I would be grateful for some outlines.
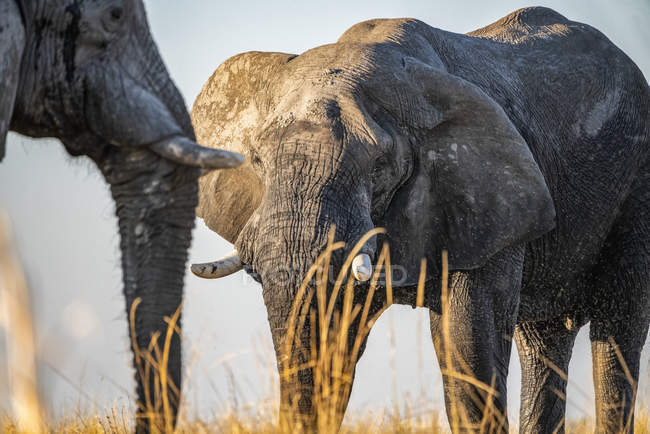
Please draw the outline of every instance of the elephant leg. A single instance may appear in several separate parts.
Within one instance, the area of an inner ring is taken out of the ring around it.
[[[508,432],[506,382],[513,334],[518,312],[520,284],[523,265],[523,247],[512,247],[492,257],[485,266],[475,270],[451,273],[449,278],[448,319],[448,329],[445,323],[446,319],[443,314],[430,311],[431,330],[437,357],[443,372],[446,409],[452,432],[471,431]],[[443,304],[441,311],[446,312]]]
[[[641,351],[647,336],[650,319],[650,227],[648,223],[650,217],[650,171],[645,176],[641,176],[627,201],[621,209],[621,213],[605,243],[602,255],[592,274],[592,288],[596,295],[590,330],[595,391],[597,432],[632,432],[634,424],[634,409],[639,373]]]
[[[521,385],[520,429],[521,433],[547,433],[551,432],[564,433],[567,375],[571,353],[577,333],[577,329],[568,329],[561,318],[554,320],[519,323],[515,330],[515,340],[520,358],[522,376]]]
[[[648,320],[642,323],[632,318],[628,322],[592,321],[590,335],[592,343],[593,370],[596,404],[596,414],[597,432],[607,433],[612,432],[633,432],[634,424],[634,418],[633,411],[635,403],[638,382],[641,351],[648,331]]]

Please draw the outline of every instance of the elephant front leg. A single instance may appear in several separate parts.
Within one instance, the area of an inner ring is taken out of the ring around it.
[[[633,433],[635,424],[634,412],[641,364],[641,353],[648,334],[650,319],[650,215],[650,170],[645,169],[621,211],[619,221],[615,224],[602,249],[602,257],[593,269],[592,282],[595,308],[593,312],[590,330],[596,410],[596,433]]]
[[[568,369],[572,350],[577,333],[577,328],[568,327],[564,319],[558,318],[550,320],[531,322],[524,322],[517,325],[515,333],[515,339],[520,358],[522,375],[521,390],[520,429],[521,433],[564,433],[565,425],[566,390]]]
[[[613,432],[634,433],[634,413],[639,377],[641,352],[648,332],[648,325],[647,318],[644,322],[638,321],[633,317],[624,324],[600,320],[592,321],[590,333],[593,363],[593,374],[595,391],[596,411],[596,433],[609,433]]]
[[[447,297],[443,286],[441,302],[441,313],[430,311],[431,330],[437,357],[442,370],[445,390],[445,401],[448,418],[452,431],[508,432],[506,397],[506,384],[513,332],[518,312],[519,294],[523,264],[523,247],[508,248],[496,255],[482,268],[465,272],[450,272]]]

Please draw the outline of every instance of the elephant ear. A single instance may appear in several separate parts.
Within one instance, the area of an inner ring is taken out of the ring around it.
[[[0,161],[4,158],[6,138],[10,126],[19,80],[21,63],[25,40],[25,32],[20,11],[16,3],[12,0],[0,0]]]
[[[405,121],[414,143],[417,163],[410,179],[397,193],[385,217],[391,249],[393,263],[406,267],[405,285],[417,283],[421,258],[427,257],[430,271],[439,263],[441,249],[448,249],[450,269],[473,269],[481,266],[493,255],[504,248],[534,239],[555,227],[555,209],[545,180],[527,144],[501,107],[476,85],[414,59],[404,61],[404,79],[408,88],[402,91],[413,98],[417,113]],[[419,113],[438,113],[424,123]]]
[[[268,90],[281,72],[284,65],[296,56],[283,53],[248,52],[232,57],[221,65],[204,86],[194,104],[191,115],[198,142],[202,145],[236,152],[246,155],[246,162],[237,168],[224,171],[214,171],[203,176],[199,182],[199,203],[196,214],[204,220],[207,226],[233,244],[239,233],[258,206],[264,193],[264,186],[253,166],[256,162],[256,156],[252,154],[250,144],[259,125],[265,122],[267,113],[275,107],[272,95]]]

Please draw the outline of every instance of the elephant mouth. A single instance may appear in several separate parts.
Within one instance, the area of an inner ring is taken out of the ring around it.
[[[255,281],[261,285],[263,284],[262,278],[260,273],[258,273],[257,269],[253,267],[254,266],[248,264],[244,264],[243,267],[244,271]]]
[[[243,269],[249,275],[259,284],[276,286],[280,285],[295,284],[295,276],[300,276],[305,270],[301,267],[292,267],[287,264],[275,262],[270,265],[262,266],[256,265],[241,257],[237,248],[227,255],[215,261],[204,263],[192,264],[191,269],[192,273],[199,277],[207,279],[216,279],[228,276]],[[361,237],[353,248],[349,249],[346,256],[337,261],[327,262],[328,269],[318,274],[327,276],[328,281],[333,284],[342,278],[340,274],[341,270],[349,270],[351,275],[354,279],[356,285],[364,285],[370,281],[374,273],[374,264],[377,260],[375,252],[376,248],[373,237],[385,230],[376,227]],[[320,266],[318,258],[312,266]],[[339,243],[340,247],[333,250],[341,249],[344,243]],[[333,252],[328,253],[334,256]]]

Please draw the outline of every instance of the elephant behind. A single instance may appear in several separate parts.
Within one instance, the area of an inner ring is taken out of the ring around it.
[[[152,429],[149,420],[159,429],[171,430],[175,422],[181,388],[181,343],[177,332],[167,336],[169,318],[179,326],[185,264],[194,222],[198,188],[197,183],[201,170],[235,167],[243,161],[241,155],[196,145],[194,133],[183,99],[169,76],[150,34],[143,3],[139,0],[0,0],[0,159],[4,156],[6,135],[9,130],[33,137],[57,137],[71,155],[86,155],[92,159],[110,185],[118,216],[127,317],[132,319],[130,330],[137,384],[137,431]],[[152,349],[155,337],[161,350],[167,349],[167,354],[159,358],[153,350],[153,359],[159,368],[157,375],[151,368],[151,360],[144,360],[139,349]]]
[[[497,392],[487,397],[479,388],[451,375],[444,375],[446,404],[453,428],[459,428],[452,414],[459,410],[469,424],[480,424],[489,398],[506,431],[506,378],[513,335],[517,344],[522,364],[521,428],[528,433],[563,429],[565,380],[557,371],[566,371],[577,330],[590,320],[596,393],[598,431],[630,430],[641,354],[650,319],[650,172],[648,161],[650,98],[647,81],[633,62],[597,30],[545,8],[521,9],[489,26],[464,35],[439,30],[413,19],[370,20],[351,27],[336,43],[315,48],[300,55],[252,52],[232,57],[217,69],[195,102],[191,117],[201,143],[228,146],[248,157],[247,163],[234,170],[201,178],[198,214],[209,227],[235,245],[237,251],[222,260],[192,266],[196,275],[213,279],[243,268],[261,283],[279,366],[282,370],[288,319],[302,279],[327,244],[329,227],[336,225],[335,239],[346,243],[347,251],[375,226],[387,232],[364,243],[352,266],[357,298],[366,294],[368,278],[383,242],[389,243],[391,261],[405,271],[396,284],[394,302],[414,305],[421,258],[427,259],[425,304],[431,311],[431,329],[440,365],[449,372],[467,370],[484,385],[492,385]],[[313,373],[306,371],[294,378],[281,378],[282,403],[296,403],[301,414],[315,422]],[[441,252],[449,251],[449,302],[440,306]],[[447,310],[456,354],[446,353],[442,338],[442,312]],[[307,344],[323,334],[306,327],[296,331]],[[332,265],[341,268],[340,257]]]

